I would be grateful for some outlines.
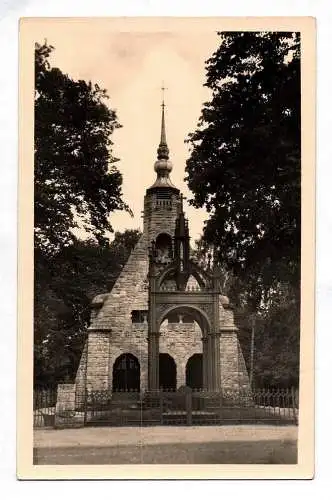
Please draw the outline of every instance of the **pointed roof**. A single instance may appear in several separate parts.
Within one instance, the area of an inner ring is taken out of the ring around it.
[[[157,152],[157,156],[158,160],[163,160],[161,159],[168,160],[169,158],[169,149],[167,145],[166,135],[165,116],[165,106],[164,101],[163,99],[162,106],[162,113],[161,130],[161,134],[160,143]]]
[[[128,310],[148,310],[148,297],[147,278],[149,265],[148,256],[148,244],[146,236],[143,234],[134,248],[116,281],[110,293],[106,294],[101,307],[96,316],[92,319],[89,330],[113,330],[115,333],[124,328],[123,324],[128,313]]]
[[[154,165],[154,169],[157,174],[157,178],[153,185],[148,189],[148,193],[149,192],[158,188],[170,188],[178,193],[179,191],[173,184],[170,179],[169,175],[173,168],[173,164],[169,159],[169,149],[167,143],[166,136],[165,113],[165,108],[164,97],[162,103],[161,129],[160,142],[157,151],[157,160]]]

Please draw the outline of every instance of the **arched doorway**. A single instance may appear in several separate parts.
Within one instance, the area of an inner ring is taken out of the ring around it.
[[[203,389],[203,358],[202,354],[196,353],[188,359],[186,367],[186,385],[194,389]]]
[[[159,387],[168,390],[176,390],[176,364],[173,358],[169,354],[165,353],[159,353]]]
[[[138,359],[133,355],[129,353],[126,353],[119,356],[115,361],[113,367],[113,392],[128,391],[140,391],[140,365]]]
[[[198,389],[202,388],[211,390],[210,389],[214,382],[208,379],[208,364],[209,356],[207,338],[211,329],[210,326],[210,318],[204,310],[199,304],[185,304],[181,305],[169,305],[163,312],[157,320],[156,330],[161,334],[158,343],[157,350],[160,345],[160,351],[165,350],[165,346],[161,346],[163,335],[167,334],[166,328],[163,324],[166,320],[171,319],[177,315],[181,319],[177,326],[180,336],[182,323],[185,331],[185,323],[192,323],[200,339],[202,339],[202,347],[197,346],[197,350],[202,352],[190,361],[188,359],[188,366],[186,369],[186,381],[187,385]],[[149,370],[149,388],[157,389],[162,385],[160,380],[158,381],[161,372],[157,373],[157,364],[152,357]]]

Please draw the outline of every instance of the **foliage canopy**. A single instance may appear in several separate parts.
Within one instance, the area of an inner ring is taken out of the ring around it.
[[[224,291],[236,307],[240,325],[240,341],[249,367],[251,336],[251,314],[256,311],[255,358],[255,382],[259,385],[297,384],[299,370],[300,308],[301,189],[301,136],[300,33],[266,32],[219,32],[220,46],[206,63],[206,85],[211,91],[211,100],[204,103],[197,129],[187,137],[191,152],[186,167],[186,181],[193,194],[192,205],[206,208],[209,215],[198,249],[200,254],[213,253],[224,277]]]
[[[194,196],[190,203],[197,207],[206,206],[209,217],[204,229],[204,242],[213,245],[221,261],[237,275],[250,277],[257,294],[257,303],[261,300],[262,293],[281,279],[295,284],[299,283],[300,261],[301,214],[300,206],[301,188],[300,79],[300,41],[298,33],[267,32],[222,32],[220,46],[206,64],[207,76],[205,85],[211,89],[212,97],[203,107],[197,130],[189,135],[191,154],[186,166],[188,185]]]
[[[73,242],[72,229],[79,227],[104,244],[106,232],[113,230],[108,218],[111,211],[129,209],[122,200],[121,188],[122,177],[115,165],[117,159],[113,156],[111,134],[120,127],[115,111],[110,109],[105,103],[108,98],[107,93],[97,85],[81,80],[75,81],[59,69],[50,66],[49,59],[54,48],[46,43],[42,45],[35,43],[35,173],[34,184],[35,212],[35,246],[46,254],[53,254],[64,246]]]

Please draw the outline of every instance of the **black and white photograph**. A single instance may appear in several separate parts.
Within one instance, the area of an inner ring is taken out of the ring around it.
[[[164,466],[194,466],[199,479],[201,466],[219,466],[235,466],[239,479],[246,465],[259,465],[257,475],[302,476],[298,466],[304,463],[306,478],[313,474],[313,452],[309,443],[305,459],[300,459],[300,437],[313,441],[313,250],[314,226],[309,211],[313,208],[314,158],[314,128],[308,122],[313,105],[305,55],[312,55],[314,20],[307,18],[260,23],[219,19],[148,19],[38,18],[20,20],[21,50],[22,136],[30,128],[22,147],[30,146],[30,157],[21,154],[21,223],[28,235],[20,243],[28,278],[21,278],[21,302],[28,313],[19,362],[24,383],[25,425],[31,433],[31,469],[54,475],[68,466],[101,466],[116,478],[118,467],[157,466],[161,478]]]

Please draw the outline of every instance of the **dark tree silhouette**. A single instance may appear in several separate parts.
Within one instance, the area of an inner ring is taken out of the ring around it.
[[[105,233],[112,230],[108,215],[115,210],[129,209],[122,200],[121,190],[122,176],[115,166],[116,160],[112,153],[112,133],[119,125],[115,111],[106,106],[107,93],[97,85],[82,80],[76,81],[50,65],[49,56],[54,48],[46,43],[42,45],[36,44],[35,51],[35,163],[34,167],[35,227],[35,247],[48,254],[52,254],[73,241],[72,229],[79,226],[101,242],[105,241]]]
[[[191,154],[186,167],[188,185],[194,196],[191,202],[196,207],[206,207],[210,215],[204,229],[204,240],[213,245],[221,260],[237,274],[251,276],[259,301],[262,290],[269,289],[276,279],[290,281],[298,286],[300,269],[301,186],[300,149],[300,47],[299,34],[293,33],[220,32],[221,45],[206,64],[207,73],[206,86],[212,90],[212,99],[204,105],[197,130],[189,136]]]
[[[113,155],[111,138],[114,130],[120,126],[115,112],[106,105],[108,94],[96,84],[80,80],[76,81],[57,68],[51,67],[49,59],[54,48],[46,43],[35,45],[35,96],[34,221],[35,250],[34,255],[34,355],[35,365],[34,376],[37,383],[54,383],[67,375],[71,377],[75,372],[82,349],[89,317],[91,297],[95,294],[105,292],[111,288],[138,236],[138,231],[128,231],[116,234],[113,242],[110,246],[107,233],[113,231],[109,216],[115,210],[130,210],[121,197],[122,176],[116,166],[117,159]],[[79,241],[72,231],[80,228],[90,239],[86,241]]]
[[[301,142],[300,37],[298,33],[266,32],[220,32],[220,46],[206,64],[206,85],[211,91],[211,100],[204,104],[196,131],[188,136],[191,153],[186,166],[188,185],[193,194],[192,204],[197,207],[205,206],[209,214],[200,248],[203,252],[212,247],[222,269],[229,274],[226,290],[237,307],[242,329],[240,338],[247,361],[250,348],[251,323],[250,318],[253,311],[257,313],[256,326],[255,380],[258,385],[297,384],[299,368],[300,300],[301,196]]]

